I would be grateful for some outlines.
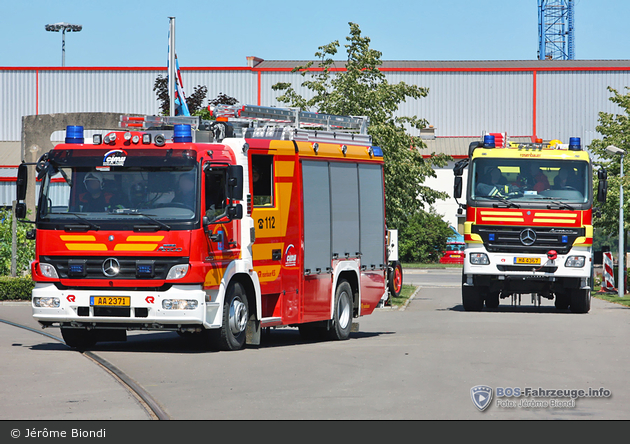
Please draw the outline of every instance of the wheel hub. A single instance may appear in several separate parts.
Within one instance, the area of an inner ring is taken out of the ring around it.
[[[340,296],[338,303],[338,311],[339,315],[338,319],[339,325],[343,330],[347,327],[351,317],[350,312],[350,305],[348,301],[349,299],[348,295],[344,291]]]
[[[243,302],[239,299],[234,299],[230,305],[229,318],[229,325],[230,329],[233,334],[237,335],[244,331],[246,327],[247,321],[247,308]]]

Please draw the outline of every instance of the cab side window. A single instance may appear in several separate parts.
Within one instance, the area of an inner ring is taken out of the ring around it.
[[[267,155],[251,155],[252,181],[252,187],[253,203],[255,207],[268,207],[273,206],[274,202],[273,195],[273,156]]]
[[[225,168],[218,169],[210,169],[206,171],[205,194],[205,215],[212,221],[225,213],[226,201],[226,177]]]

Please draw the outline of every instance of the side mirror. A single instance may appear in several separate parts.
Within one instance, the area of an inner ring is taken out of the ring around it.
[[[15,209],[15,211],[16,219],[20,220],[21,219],[25,219],[27,214],[27,208],[25,203],[17,203]]]
[[[607,178],[607,174],[606,170],[600,169],[598,172],[598,176],[599,182],[597,194],[597,200],[602,203],[606,201],[607,193],[607,185],[608,187]]]
[[[21,201],[25,200],[26,196],[28,181],[28,168],[26,164],[20,164],[18,168],[16,187],[16,200]]]
[[[454,198],[456,199],[461,198],[462,192],[462,177],[460,176],[456,176],[454,180]]]
[[[241,219],[242,219],[243,215],[243,208],[241,204],[235,204],[237,205],[232,205],[228,206],[226,212],[227,216],[230,220]]]
[[[243,200],[243,167],[239,165],[233,165],[228,167],[228,172],[227,187],[228,185],[227,197],[232,200]]]

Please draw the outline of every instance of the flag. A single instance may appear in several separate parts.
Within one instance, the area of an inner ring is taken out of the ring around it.
[[[175,53],[176,70],[175,95],[176,115],[190,116],[190,113],[187,104],[183,87],[183,82],[182,82],[180,69],[177,57]]]

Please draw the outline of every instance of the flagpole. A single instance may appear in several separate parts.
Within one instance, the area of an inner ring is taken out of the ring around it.
[[[169,39],[169,49],[168,72],[168,82],[169,104],[169,116],[175,116],[175,84],[176,80],[175,47],[175,17],[169,17],[170,22]]]

